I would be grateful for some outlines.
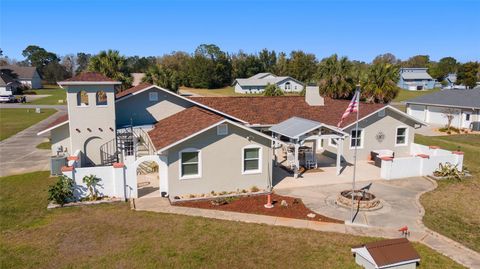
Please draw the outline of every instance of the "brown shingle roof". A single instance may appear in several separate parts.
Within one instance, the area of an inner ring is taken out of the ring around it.
[[[327,124],[336,126],[340,120],[350,101],[327,98],[325,98],[325,106],[311,106],[306,103],[304,97],[298,96],[283,96],[279,97],[189,97],[193,100],[215,109],[253,124],[271,125],[276,124],[295,116],[316,121]],[[385,106],[385,104],[374,104],[360,103],[360,113],[359,118],[366,116]],[[342,123],[342,128],[354,122],[357,116],[353,113]]]
[[[116,82],[116,80],[109,78],[100,73],[96,72],[83,72],[71,78],[64,80],[72,82],[74,81],[93,82]]]
[[[380,267],[405,261],[416,260],[421,258],[409,241],[405,238],[399,238],[397,239],[391,239],[374,242],[365,244],[365,248],[367,249],[377,265]]]
[[[223,120],[224,118],[212,112],[196,106],[193,106],[182,111],[164,119],[163,119],[156,123],[154,129],[148,132],[149,135],[156,149],[159,150],[175,142],[185,138],[210,126]]]
[[[140,91],[148,87],[153,86],[152,84],[148,83],[140,83],[139,85],[129,88],[116,94],[116,98],[118,99],[123,97],[134,93],[138,91]]]

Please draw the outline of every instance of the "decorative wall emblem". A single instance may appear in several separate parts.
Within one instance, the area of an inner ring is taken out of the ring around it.
[[[382,143],[385,138],[385,134],[382,132],[378,132],[375,137],[378,142],[381,143]]]

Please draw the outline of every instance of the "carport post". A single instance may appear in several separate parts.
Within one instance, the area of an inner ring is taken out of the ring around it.
[[[343,138],[338,138],[337,141],[337,148],[336,165],[336,174],[337,176],[340,175],[341,171],[341,158],[343,150]]]
[[[297,139],[295,140],[294,157],[295,162],[294,171],[294,177],[295,179],[298,178],[299,164],[299,140]]]

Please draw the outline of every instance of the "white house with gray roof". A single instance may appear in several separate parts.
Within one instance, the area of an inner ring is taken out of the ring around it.
[[[445,126],[447,123],[447,114],[453,115],[452,126],[458,128],[472,128],[475,123],[473,122],[480,122],[480,89],[473,89],[471,90],[445,90],[422,96],[406,101],[407,109],[407,114],[417,119],[431,124]]]
[[[304,88],[304,84],[301,82],[291,77],[287,76],[277,76],[271,73],[259,73],[255,75],[248,78],[240,78],[235,80],[233,84],[235,88],[235,92],[244,94],[253,93],[259,93],[263,92],[265,88],[268,84],[272,84],[277,86],[285,92],[301,92]]]
[[[400,78],[397,85],[402,89],[415,91],[418,90],[425,90],[434,89],[436,81],[427,72],[428,68],[400,68]]]
[[[42,78],[38,72],[36,67],[23,66],[9,65],[0,66],[0,71],[7,74],[21,84],[30,88],[37,89],[42,88]]]

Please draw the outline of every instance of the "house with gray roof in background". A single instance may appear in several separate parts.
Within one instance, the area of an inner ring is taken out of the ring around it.
[[[400,68],[400,78],[397,85],[402,89],[415,91],[418,90],[427,90],[435,88],[436,81],[427,72],[428,68]]]
[[[268,84],[272,84],[278,86],[282,91],[287,92],[301,92],[304,88],[304,84],[301,82],[291,77],[287,76],[277,76],[271,73],[259,73],[255,75],[248,78],[240,78],[235,80],[233,84],[235,88],[235,92],[244,94],[251,93],[262,93]]]
[[[475,129],[475,125],[480,124],[480,89],[473,89],[471,90],[445,90],[425,95],[412,99],[406,101],[407,109],[407,114],[417,119],[433,125],[445,126],[447,123],[447,114],[452,114],[453,118],[451,126],[458,128],[464,128]]]
[[[7,65],[3,66],[0,66],[0,71],[7,74],[23,85],[33,89],[37,89],[42,88],[42,83],[40,74],[38,72],[36,67],[23,66],[11,65]]]

